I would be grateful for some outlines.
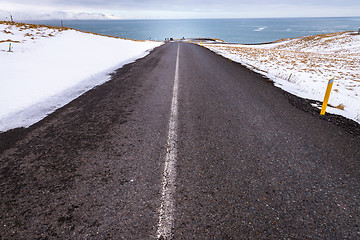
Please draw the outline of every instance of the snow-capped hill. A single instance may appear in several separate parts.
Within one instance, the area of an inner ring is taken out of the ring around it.
[[[110,15],[106,15],[102,13],[98,13],[78,12],[56,11],[48,12],[49,11],[43,12],[35,12],[37,13],[31,12],[27,12],[11,11],[13,12],[8,11],[0,10],[0,20],[11,20],[10,15],[14,16],[14,20],[51,20],[55,19],[64,20],[70,20],[68,19],[75,20],[105,20],[114,18],[114,16]]]
[[[100,13],[92,13],[82,12],[76,13],[60,11],[55,11],[57,12],[54,12],[42,15],[41,18],[46,19],[63,19],[82,20],[91,20],[89,19],[96,20],[105,20],[110,19],[109,17],[104,14]]]
[[[356,33],[345,32],[343,33],[334,33],[319,35],[303,37],[294,39],[290,41],[279,45],[270,49],[275,49],[291,51],[297,51],[318,53],[341,54],[354,54],[360,53],[360,35]]]

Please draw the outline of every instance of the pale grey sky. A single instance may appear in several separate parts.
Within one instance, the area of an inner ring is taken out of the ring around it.
[[[108,16],[121,19],[166,18],[250,18],[273,17],[328,17],[351,16],[360,16],[360,0],[271,0],[223,0],[30,0],[0,0],[0,12],[14,12],[18,14],[25,14],[32,15],[32,19],[38,16],[56,17],[57,12],[76,13],[82,12],[93,13],[102,13]]]

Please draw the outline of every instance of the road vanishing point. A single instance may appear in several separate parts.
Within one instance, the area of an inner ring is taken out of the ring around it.
[[[16,129],[0,134],[0,239],[207,239],[360,239],[360,142],[359,125],[343,118],[328,115],[320,117],[318,109],[312,108],[308,101],[291,95],[273,86],[271,81],[198,45],[180,42],[170,42],[152,51],[149,55],[114,72],[110,81],[89,91],[28,129]]]

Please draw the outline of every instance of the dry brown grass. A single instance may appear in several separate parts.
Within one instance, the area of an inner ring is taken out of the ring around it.
[[[4,21],[0,21],[0,24],[3,24],[11,26],[15,26],[21,29],[21,30],[32,29],[46,28],[53,29],[61,31],[68,30],[72,28],[62,27],[57,27],[44,25],[40,25],[24,23],[14,22]]]
[[[285,39],[277,41],[278,42],[286,41],[286,40],[290,42],[285,42],[279,46],[273,48],[275,49],[292,48],[293,51],[303,51],[303,49],[309,48],[311,49],[315,47],[317,47],[323,50],[324,50],[328,49],[331,44],[335,42],[337,43],[341,43],[342,45],[346,45],[352,41],[351,37],[350,32],[339,32],[335,33],[323,34],[312,36],[301,37],[290,39]],[[339,54],[344,53],[344,49],[340,49],[342,50],[337,50]]]
[[[6,39],[8,40],[0,40],[0,43],[8,42],[11,43],[21,43],[18,41],[14,41],[10,39]]]
[[[345,108],[346,107],[342,104],[337,105],[339,106],[333,106],[329,104],[327,104],[331,107],[336,108],[340,110],[344,110]]]

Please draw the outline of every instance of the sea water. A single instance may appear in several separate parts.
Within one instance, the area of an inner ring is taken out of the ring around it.
[[[221,39],[227,42],[234,43],[245,43],[245,44],[269,42],[281,39],[345,31],[358,31],[360,24],[360,17],[348,17],[344,18],[273,18],[251,19],[191,19],[187,20],[183,19],[179,20],[66,20],[62,21],[64,26],[95,33],[119,37],[141,40],[158,40],[162,41],[166,38],[171,38],[178,39],[183,37],[188,38],[212,38]],[[30,21],[31,23],[55,26],[61,26],[61,20],[43,20],[39,21]]]

